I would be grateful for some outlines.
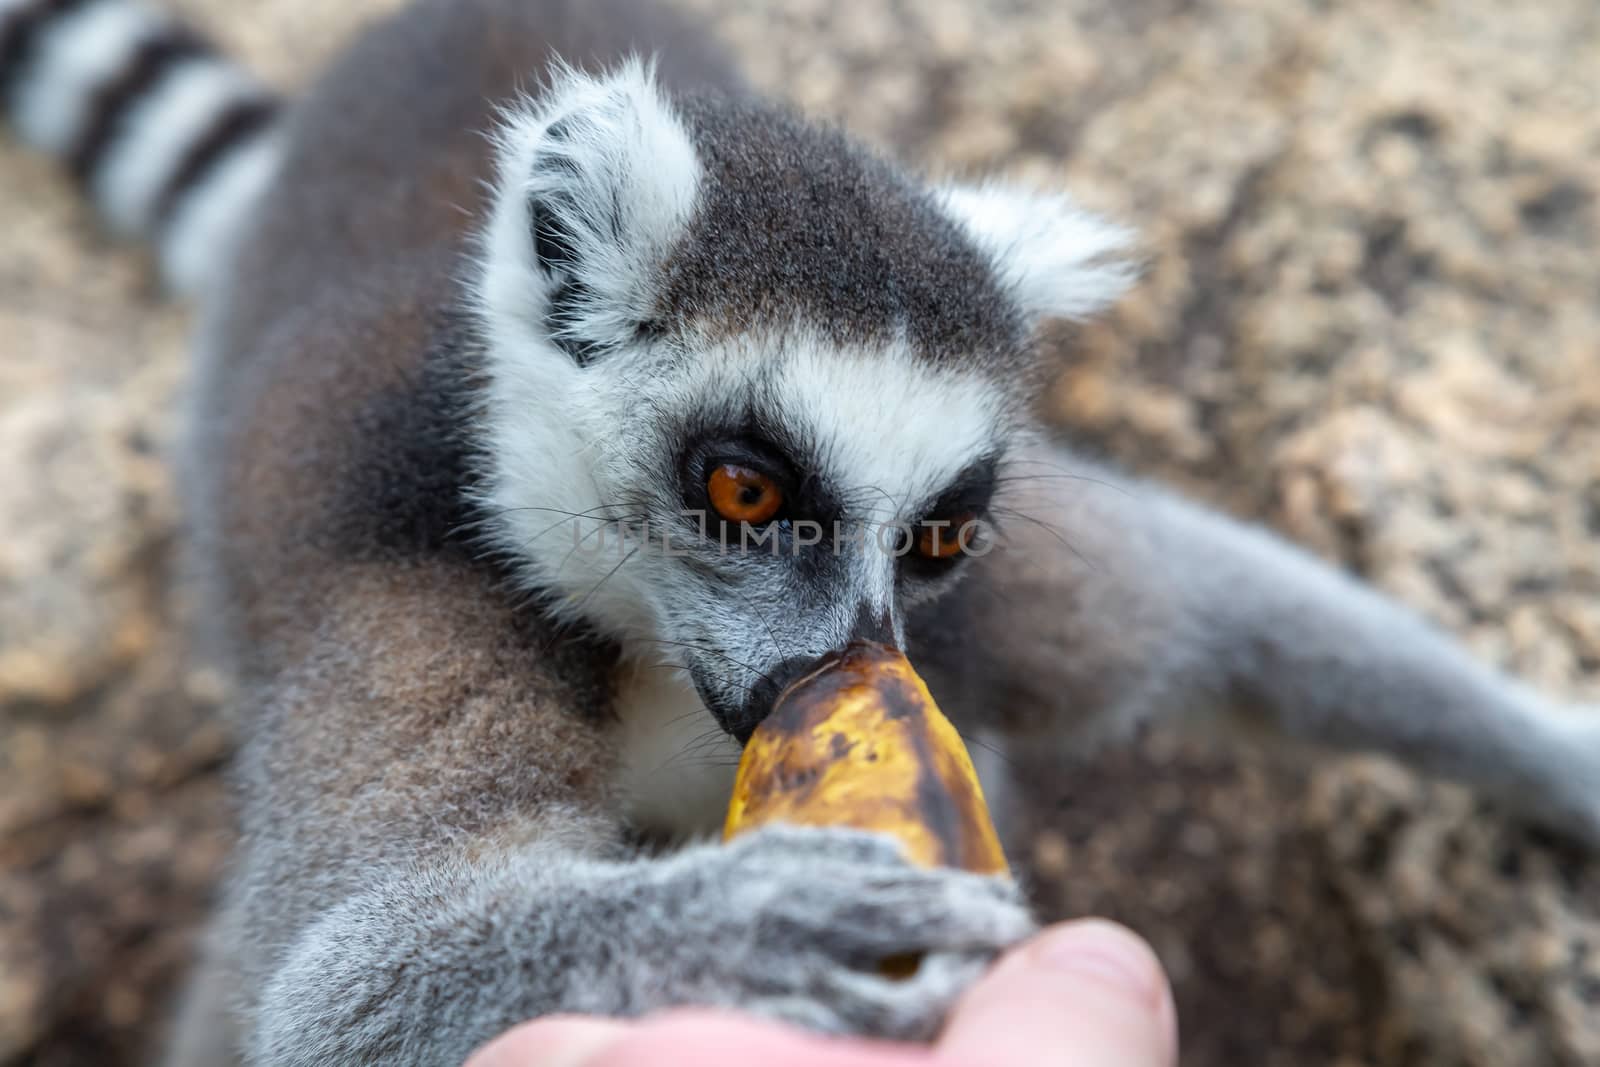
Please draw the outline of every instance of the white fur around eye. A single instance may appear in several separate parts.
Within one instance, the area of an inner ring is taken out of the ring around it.
[[[1104,309],[1118,298],[1134,280],[1138,271],[1130,259],[1131,232],[1075,205],[1066,195],[1035,192],[998,182],[975,186],[949,185],[940,190],[940,200],[992,262],[1005,285],[1027,314],[1039,318],[1081,319]]]
[[[880,522],[915,520],[920,507],[968,466],[996,449],[1009,416],[1009,397],[981,374],[953,369],[929,368],[902,345],[867,351],[841,351],[813,337],[788,345],[776,389],[795,424],[806,426],[832,477],[851,492],[864,519]]]

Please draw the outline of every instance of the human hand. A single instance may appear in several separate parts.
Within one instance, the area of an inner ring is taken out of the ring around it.
[[[1176,1016],[1168,983],[1150,947],[1125,929],[1097,919],[1054,926],[1012,950],[960,1000],[937,1043],[931,1047],[820,1037],[777,1024],[724,1012],[677,1010],[637,1021],[568,1016],[542,1018],[514,1029],[475,1053],[465,1067],[750,1067],[930,1067],[1171,1067],[1177,1060]]]

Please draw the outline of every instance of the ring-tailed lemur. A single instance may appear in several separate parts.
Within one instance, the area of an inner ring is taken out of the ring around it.
[[[110,223],[156,242],[166,277],[202,307],[193,427],[183,459],[193,550],[240,694],[242,845],[208,957],[185,1009],[175,1064],[453,1064],[502,1028],[547,1011],[636,1013],[683,1001],[740,1006],[824,1029],[921,1036],[997,950],[1032,927],[1014,888],[973,874],[914,870],[871,834],[777,829],[661,855],[638,847],[639,830],[691,833],[725,802],[732,759],[787,677],[816,656],[861,636],[904,645],[960,722],[1066,749],[1097,729],[1173,715],[1241,718],[1297,739],[1384,751],[1485,788],[1588,839],[1600,841],[1600,718],[1571,713],[1480,664],[1403,610],[1278,540],[1042,442],[1025,417],[1038,376],[1031,338],[1040,319],[1091,314],[1127,283],[1123,233],[1052,194],[923,183],[842,136],[750,96],[694,27],[631,0],[424,0],[367,33],[300,102],[286,107],[181,28],[127,0],[0,0],[0,91],[20,136],[63,159]],[[886,980],[869,962],[906,950],[927,953],[914,980]]]

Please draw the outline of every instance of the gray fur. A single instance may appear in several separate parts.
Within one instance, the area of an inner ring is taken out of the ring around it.
[[[1563,706],[1473,659],[1461,646],[1402,607],[1259,527],[1238,522],[1057,447],[1040,446],[1015,456],[1004,476],[1010,487],[1007,507],[1032,518],[1007,526],[1001,549],[979,561],[958,591],[912,620],[912,648],[936,695],[954,714],[1039,749],[1077,757],[1145,722],[1166,719],[1281,743],[1385,753],[1419,769],[1470,784],[1548,826],[1600,846],[1600,710]],[[966,635],[1002,631],[1012,636],[974,655]]]
[[[264,989],[250,1062],[325,1067],[376,1062],[454,1064],[490,1035],[533,1016],[556,1011],[630,1016],[685,1003],[738,1008],[827,1032],[879,1034],[912,1041],[933,1036],[951,1002],[982,970],[995,952],[1034,928],[1014,884],[1002,878],[915,869],[887,839],[859,832],[768,828],[726,845],[701,845],[665,858],[614,862],[579,860],[544,843],[502,856],[443,863],[376,884],[328,910],[299,936]],[[915,976],[904,981],[878,974],[878,961],[900,953],[927,953]]]
[[[207,274],[191,431],[182,461],[191,558],[207,602],[206,629],[239,682],[241,848],[170,1058],[173,1064],[449,1064],[523,1017],[564,1009],[629,1015],[680,1002],[738,1006],[830,1031],[924,1037],[993,953],[1032,928],[1012,886],[960,872],[913,870],[882,840],[848,832],[778,831],[661,856],[637,846],[642,830],[692,835],[725,803],[729,759],[790,665],[856,635],[903,638],[943,705],[972,728],[1074,756],[1116,731],[1164,716],[1334,747],[1376,749],[1479,786],[1566,831],[1600,845],[1600,716],[1569,711],[1482,665],[1412,615],[1279,540],[1029,438],[1030,332],[1040,316],[1089,314],[1124,282],[1119,233],[1052,195],[924,186],[844,138],[752,101],[696,27],[634,0],[423,0],[363,36],[256,146],[196,232],[241,238],[236,260],[190,240],[186,269]],[[856,521],[917,520],[970,489],[997,547],[935,578],[873,553],[724,560],[696,530],[673,527],[681,553],[588,572],[512,515],[643,513],[667,523],[696,486],[685,463],[731,438],[784,452],[808,508]],[[178,223],[212,185],[198,142],[172,161]],[[71,0],[0,0],[0,56],[19,52],[18,16],[64,18]],[[889,984],[871,962],[907,949],[931,953],[915,981]],[[219,109],[216,150],[244,157]],[[652,82],[624,59],[659,53]],[[558,53],[589,72],[547,77]],[[0,72],[11,92],[32,68]]]
[[[816,323],[835,343],[886,343],[903,330],[917,355],[932,359],[979,361],[987,372],[1013,378],[1027,369],[1029,323],[1005,292],[992,266],[926,188],[839,131],[806,123],[785,109],[763,101],[700,95],[687,98],[681,108],[711,179],[690,231],[667,264],[658,313],[670,323],[703,323],[712,335],[748,332],[799,319]]]

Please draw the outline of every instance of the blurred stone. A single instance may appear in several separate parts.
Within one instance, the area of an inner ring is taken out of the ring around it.
[[[759,85],[949,175],[1001,169],[1031,183],[1062,187],[1139,227],[1149,260],[1142,284],[1106,322],[1059,333],[1062,377],[1048,399],[1053,415],[1089,446],[1282,531],[1410,603],[1487,657],[1573,699],[1600,700],[1600,259],[1600,23],[1589,0],[1314,3],[1310,0],[883,0],[684,0],[712,17]],[[140,1063],[227,848],[219,770],[228,749],[218,684],[188,665],[179,635],[185,588],[171,561],[174,506],[165,463],[183,371],[181,316],[155,302],[143,259],[99,236],[52,168],[0,146],[0,446],[11,461],[0,487],[0,1017],[0,1064]],[[1190,1064],[1574,1065],[1600,1063],[1600,869],[1553,842],[1533,837],[1455,791],[1368,758],[1308,766],[1254,753],[1205,750],[1158,736],[1083,769],[1029,768],[1040,901],[1052,914],[1109,913],[1149,935],[1176,978]],[[358,19],[392,1],[186,0],[179,4],[275,78],[301,80]]]

